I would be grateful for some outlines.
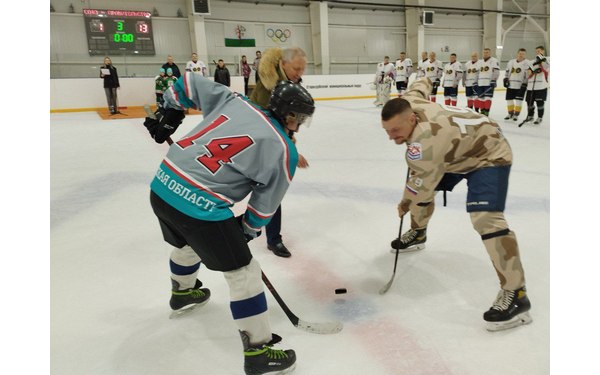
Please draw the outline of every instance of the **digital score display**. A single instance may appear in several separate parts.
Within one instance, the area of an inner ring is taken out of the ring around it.
[[[155,55],[155,51],[152,30],[151,13],[143,11],[109,10],[83,9],[84,18],[88,42],[89,55]]]

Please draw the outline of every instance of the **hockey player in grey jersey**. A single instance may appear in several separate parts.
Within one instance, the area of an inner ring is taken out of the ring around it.
[[[200,75],[186,72],[164,95],[164,108],[156,113],[157,119],[146,118],[145,124],[154,140],[161,144],[174,132],[184,118],[183,110],[190,107],[203,110],[204,120],[189,133],[170,147],[151,184],[151,202],[153,210],[158,218],[165,241],[174,246],[170,261],[173,295],[170,302],[173,309],[206,302],[210,293],[197,278],[201,260],[210,270],[223,272],[230,289],[230,309],[243,339],[245,374],[272,374],[293,370],[296,359],[294,350],[276,350],[271,347],[282,339],[271,332],[265,295],[261,280],[261,268],[250,252],[247,241],[257,237],[281,202],[292,180],[298,160],[298,153],[290,138],[301,124],[308,124],[314,111],[314,102],[311,96],[301,85],[282,80],[273,90],[267,111],[257,107],[244,96],[233,93],[225,86],[212,82]],[[250,195],[245,215],[235,218],[230,207]]]

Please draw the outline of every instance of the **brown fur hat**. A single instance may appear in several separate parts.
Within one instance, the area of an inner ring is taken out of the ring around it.
[[[283,49],[276,47],[265,50],[260,61],[258,72],[262,83],[266,89],[270,91],[275,87],[281,76],[286,77],[280,66],[283,56]]]

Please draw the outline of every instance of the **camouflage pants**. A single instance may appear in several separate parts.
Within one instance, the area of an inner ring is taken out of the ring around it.
[[[501,288],[507,290],[515,290],[525,285],[524,271],[521,263],[518,244],[514,232],[508,229],[508,225],[502,212],[479,211],[470,213],[471,221],[475,230],[479,233],[498,276]],[[429,204],[424,206],[419,206],[417,210],[411,211],[411,228],[415,229],[426,228],[429,221],[434,211],[434,201]]]

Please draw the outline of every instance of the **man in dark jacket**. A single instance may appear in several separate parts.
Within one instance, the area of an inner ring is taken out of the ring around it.
[[[169,68],[171,68],[173,72],[173,76],[174,76],[179,79],[181,76],[180,70],[179,70],[178,66],[174,63],[172,55],[168,55],[167,60],[167,62],[161,67],[166,70],[165,71]]]
[[[230,87],[230,74],[228,70],[225,66],[223,59],[219,59],[218,62],[217,69],[215,70],[214,81],[222,84],[228,87]]]
[[[259,77],[255,89],[251,92],[250,100],[264,108],[267,108],[272,91],[276,86],[279,81],[284,81],[289,80],[295,83],[299,83],[302,81],[301,77],[304,73],[307,62],[306,54],[303,50],[297,47],[283,49],[277,48],[266,49],[264,57],[261,60],[258,71]],[[291,254],[288,248],[284,245],[281,233],[282,211],[280,206],[279,206],[272,219],[266,226],[267,246],[276,256],[283,257],[290,257]],[[299,154],[298,164],[298,168],[307,168],[309,165],[303,155]],[[294,143],[296,139],[290,136]]]

